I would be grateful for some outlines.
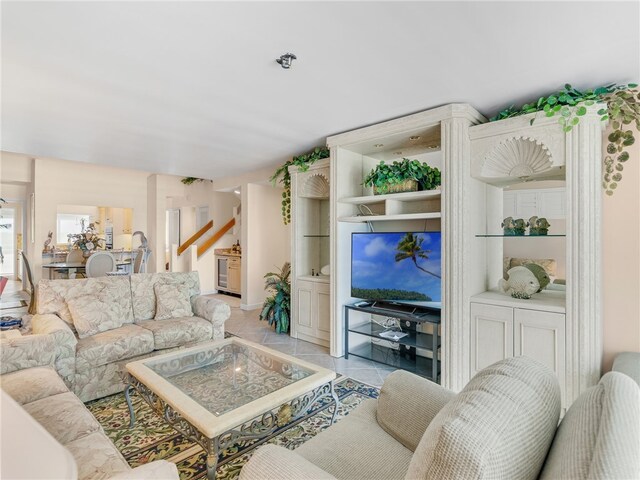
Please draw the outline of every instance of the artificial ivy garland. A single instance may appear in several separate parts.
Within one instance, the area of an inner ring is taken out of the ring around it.
[[[608,106],[597,111],[603,121],[611,120],[612,132],[608,135],[607,154],[603,161],[604,165],[603,174],[603,187],[608,195],[612,195],[621,180],[625,162],[631,157],[626,149],[635,143],[634,130],[627,127],[635,122],[636,129],[640,131],[640,94],[637,89],[638,85],[634,83],[624,85],[611,84],[591,90],[580,91],[574,88],[569,83],[565,85],[563,90],[538,99],[536,102],[528,103],[519,108],[511,106],[501,111],[489,121],[495,121],[540,111],[545,112],[545,116],[550,117],[559,115],[558,121],[565,132],[571,131],[579,122],[581,117],[587,113],[587,107],[599,102],[604,103]],[[531,124],[535,123],[533,118]]]
[[[318,160],[329,157],[330,153],[328,148],[324,147],[317,147],[310,152],[292,158],[277,169],[270,179],[275,185],[278,181],[283,185],[284,189],[282,195],[282,217],[285,225],[289,224],[291,220],[291,177],[289,171],[289,166],[297,166],[299,171],[303,172],[308,170],[311,165]]]

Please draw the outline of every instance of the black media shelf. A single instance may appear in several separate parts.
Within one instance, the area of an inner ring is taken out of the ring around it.
[[[438,359],[441,340],[438,330],[441,320],[440,309],[410,306],[403,304],[358,302],[357,304],[345,305],[345,359],[352,355],[408,371],[424,377],[436,382],[440,380],[441,363]],[[382,332],[390,330],[373,321],[373,314],[398,319],[403,333],[408,333],[404,337],[394,340],[380,336]],[[350,326],[349,315],[351,311],[358,311],[370,314],[368,322]],[[430,323],[433,327],[433,334],[420,332],[419,324]],[[358,341],[353,343],[358,344],[350,349],[350,335],[355,335]],[[424,355],[425,351],[431,353],[431,358]]]
[[[381,345],[370,344],[366,345],[362,345],[351,350],[348,354],[358,357],[366,359],[411,372],[432,380],[431,374],[428,375],[424,372],[432,372],[433,368],[433,359],[426,357],[416,355],[414,359],[408,358],[408,354],[403,353],[402,346],[398,349],[389,348]],[[440,362],[438,359],[437,364],[437,375],[439,378],[440,370]]]

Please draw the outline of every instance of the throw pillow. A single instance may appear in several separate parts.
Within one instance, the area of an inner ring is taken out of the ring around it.
[[[85,338],[96,334],[102,332],[115,329],[121,327],[125,316],[120,304],[110,300],[108,295],[103,292],[99,292],[95,294],[82,295],[68,300],[67,305],[72,317],[73,323],[78,334],[79,338]]]
[[[156,298],[156,309],[155,320],[162,320],[180,317],[188,317],[193,316],[192,305],[191,307],[189,287],[183,285],[164,283],[157,283],[153,286]]]

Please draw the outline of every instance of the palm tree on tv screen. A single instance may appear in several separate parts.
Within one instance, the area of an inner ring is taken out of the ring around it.
[[[413,233],[407,233],[398,243],[396,248],[397,252],[395,256],[395,261],[399,262],[406,259],[411,259],[415,266],[422,271],[437,278],[442,278],[438,275],[425,269],[418,264],[418,259],[429,260],[428,254],[432,251],[423,249],[422,245],[424,238],[418,235],[414,235]]]

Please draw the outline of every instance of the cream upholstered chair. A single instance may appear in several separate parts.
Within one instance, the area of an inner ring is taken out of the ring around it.
[[[596,386],[584,392],[569,410],[557,429],[560,410],[560,391],[557,379],[549,369],[527,357],[517,357],[501,361],[479,372],[458,395],[406,371],[396,371],[387,377],[377,400],[366,400],[350,414],[293,451],[273,445],[260,447],[241,471],[240,480],[265,479],[294,480],[311,479],[385,480],[460,479],[535,479],[640,478],[640,460],[637,449],[640,444],[640,388],[626,375],[616,372],[607,373]]]
[[[85,270],[87,278],[106,276],[107,272],[112,272],[116,270],[116,261],[113,255],[108,252],[96,252],[89,257],[87,261]]]
[[[71,250],[70,250],[66,257],[66,263],[81,263],[84,259],[83,255],[82,250],[77,249],[73,249]]]

